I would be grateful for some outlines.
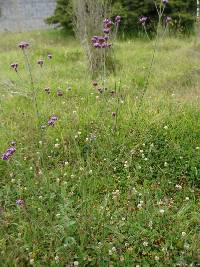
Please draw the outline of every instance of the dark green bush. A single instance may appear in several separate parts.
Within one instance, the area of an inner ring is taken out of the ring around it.
[[[137,33],[141,31],[141,27],[138,22],[138,18],[142,15],[149,16],[149,22],[148,26],[149,30],[154,31],[156,23],[157,18],[157,14],[155,6],[153,0],[111,0],[112,4],[112,8],[110,16],[121,15],[123,19],[121,26],[121,31],[131,34],[132,33]],[[170,0],[166,7],[165,14],[173,18],[172,28],[181,32],[187,32],[192,30],[195,22],[196,2],[195,0],[191,0],[187,1],[183,0]],[[56,24],[58,23],[65,28],[72,28],[72,20],[73,14],[71,0],[57,0],[57,5],[55,10],[54,15],[46,20],[48,24]]]

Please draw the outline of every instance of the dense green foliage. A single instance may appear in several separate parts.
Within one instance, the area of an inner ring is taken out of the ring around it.
[[[157,12],[153,0],[147,0],[143,1],[139,0],[112,0],[112,7],[111,16],[120,15],[124,18],[123,19],[121,29],[122,31],[132,33],[140,31],[142,29],[138,23],[138,18],[142,15],[149,16],[149,22],[148,27],[150,30],[154,30],[157,19]],[[194,0],[190,1],[180,0],[170,0],[166,7],[165,13],[173,18],[172,28],[181,32],[184,32],[192,29],[195,21],[196,1]],[[72,15],[71,0],[57,0],[57,6],[54,15],[50,18],[47,19],[48,23],[60,23],[63,27],[71,28],[72,24],[71,24],[73,13]]]
[[[17,142],[15,155],[7,162],[0,160],[0,267],[130,267],[146,267],[199,266],[199,229],[200,117],[200,99],[199,95],[200,77],[200,64],[199,51],[190,40],[166,38],[160,42],[148,89],[141,105],[140,98],[141,88],[147,75],[152,56],[152,42],[135,39],[116,43],[116,56],[118,64],[117,75],[107,77],[108,90],[101,95],[92,85],[83,51],[77,41],[71,36],[59,35],[59,31],[45,32],[38,33],[1,34],[0,55],[0,112],[0,154],[4,153],[12,141]],[[41,123],[46,124],[51,115],[58,115],[58,120],[54,127],[47,127],[38,132],[33,98],[23,54],[16,46],[20,39],[30,41],[30,47],[27,51],[34,81]],[[18,75],[8,66],[13,62],[19,62]],[[36,63],[41,57],[45,60],[42,68]],[[20,206],[15,204],[20,198],[25,203]],[[63,96],[57,96],[58,87],[63,91]],[[50,87],[50,95],[45,92],[45,87]],[[52,54],[52,61],[47,58],[48,52]],[[115,88],[116,94],[110,93]],[[112,116],[114,111],[118,116]]]

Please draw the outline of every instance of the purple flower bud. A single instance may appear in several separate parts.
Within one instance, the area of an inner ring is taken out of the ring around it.
[[[18,63],[13,63],[9,66],[12,66],[10,67],[14,69],[12,70],[15,70],[17,73]]]
[[[57,96],[63,96],[63,92],[60,90],[57,91]]]
[[[24,204],[24,200],[20,199],[16,200],[16,205],[21,206],[25,205]]]
[[[108,28],[104,28],[103,32],[106,34],[109,34],[110,33],[110,29]]]
[[[12,147],[8,148],[6,152],[2,155],[2,160],[6,160],[5,161],[9,160],[14,153],[15,153],[16,149],[15,147]]]
[[[47,94],[50,94],[50,88],[46,88],[44,89]]]
[[[44,63],[44,60],[41,59],[36,62],[42,67]]]
[[[57,116],[52,116],[48,122],[49,127],[50,126],[54,126],[55,122],[59,119],[58,118]]]
[[[29,45],[30,44],[24,41],[23,41],[19,43],[18,47],[22,49],[22,50],[28,48]]]
[[[168,2],[168,0],[162,0],[162,1],[165,6]]]
[[[116,16],[115,19],[115,23],[118,24],[121,22],[121,16]]]
[[[115,117],[116,117],[116,112],[112,112],[112,116]]]
[[[165,18],[165,23],[168,24],[172,21],[172,18],[168,16]]]
[[[95,88],[98,84],[97,81],[93,81],[93,85]]]
[[[147,17],[143,16],[139,18],[139,22],[144,26],[145,26],[147,19]]]

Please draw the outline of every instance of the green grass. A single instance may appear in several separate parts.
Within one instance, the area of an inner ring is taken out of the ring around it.
[[[0,161],[0,228],[0,266],[76,266],[78,261],[79,266],[119,267],[148,266],[196,266],[200,263],[199,238],[200,130],[200,105],[199,101],[200,71],[200,50],[194,47],[192,39],[166,39],[160,43],[147,92],[139,109],[139,100],[152,55],[152,44],[141,40],[118,41],[115,46],[117,61],[117,76],[110,76],[108,80],[108,90],[113,90],[115,80],[117,84],[117,95],[112,97],[109,93],[99,95],[93,88],[83,51],[74,38],[52,31],[17,34],[1,34],[0,55],[0,82],[1,98],[0,151],[4,153],[14,139],[17,143],[17,150],[10,161]],[[31,45],[28,50],[36,88],[40,120],[40,124],[45,124],[52,115],[56,114],[59,118],[54,127],[48,127],[42,131],[38,131],[33,100],[22,52],[15,45],[22,40],[30,41]],[[19,62],[19,72],[21,80],[10,67],[10,63]],[[45,58],[44,68],[40,68],[37,64],[39,58]],[[64,97],[56,97],[57,88],[63,89]],[[25,204],[20,207],[16,205],[16,199],[23,199]],[[47,95],[44,91],[45,87],[51,87],[51,94]],[[47,59],[47,53],[52,53],[53,57],[52,61]],[[117,111],[117,119],[111,115]]]

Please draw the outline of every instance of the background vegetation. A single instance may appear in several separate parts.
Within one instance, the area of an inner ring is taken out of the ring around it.
[[[122,32],[126,33],[135,34],[141,31],[141,27],[138,23],[138,18],[143,15],[149,17],[148,24],[148,30],[154,31],[157,24],[157,14],[155,6],[152,3],[152,1],[142,0],[106,0],[111,2],[111,9],[108,15],[110,17],[118,15],[123,16],[122,25],[120,28]],[[193,28],[196,17],[196,1],[194,0],[187,1],[181,0],[170,0],[165,13],[173,18],[173,29],[182,33],[189,33]],[[73,13],[72,4],[71,0],[57,0],[57,4],[54,15],[52,17],[47,19],[47,22],[51,24],[61,24],[64,28],[68,29],[72,29],[72,21]]]

